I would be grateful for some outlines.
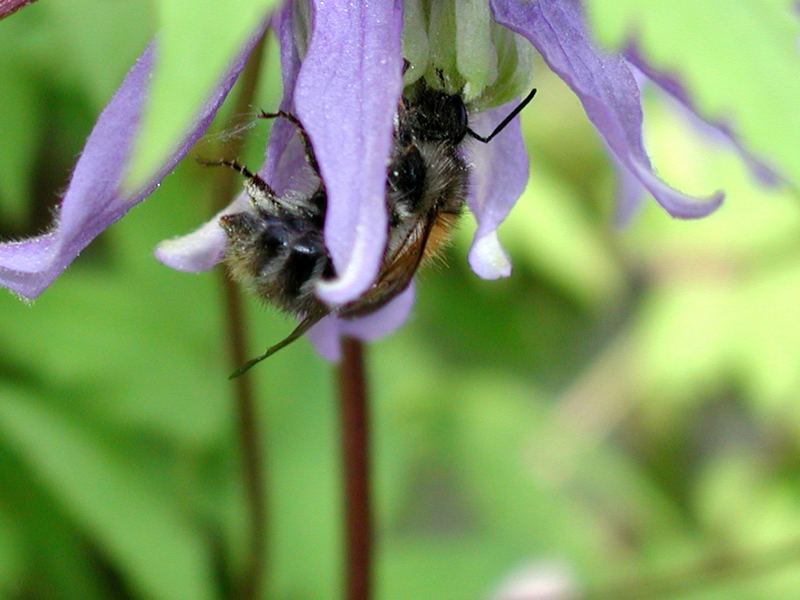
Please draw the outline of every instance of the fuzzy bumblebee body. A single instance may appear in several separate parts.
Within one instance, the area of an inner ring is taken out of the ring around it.
[[[312,194],[288,193],[279,197],[262,179],[234,161],[223,160],[208,164],[228,166],[245,175],[245,189],[251,200],[251,210],[224,216],[219,221],[228,238],[225,261],[233,278],[249,287],[262,299],[301,319],[300,324],[288,337],[242,367],[234,377],[299,337],[324,316],[332,312],[343,318],[359,317],[380,309],[407,288],[420,265],[434,256],[449,240],[451,231],[463,209],[468,191],[468,167],[461,155],[461,145],[467,133],[486,143],[524,106],[533,94],[486,139],[469,130],[467,110],[461,96],[431,89],[420,80],[399,103],[388,167],[385,199],[388,216],[387,241],[379,274],[371,287],[353,302],[333,308],[324,305],[314,294],[318,282],[336,277],[336,272],[323,238],[327,196],[312,146],[300,122],[288,113],[262,113],[262,118],[285,117],[297,127],[305,147],[307,161],[316,178],[316,186]]]

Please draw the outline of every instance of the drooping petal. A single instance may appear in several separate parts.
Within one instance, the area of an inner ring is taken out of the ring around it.
[[[148,83],[155,56],[155,47],[152,43],[140,57],[100,116],[88,139],[61,204],[55,228],[49,233],[28,240],[0,244],[0,284],[29,299],[37,297],[77,256],[94,238],[152,192],[158,184],[175,166],[207,128],[237,77],[267,23],[263,23],[249,40],[211,94],[184,138],[170,158],[142,189],[130,193],[122,191],[122,182],[148,94]]]
[[[402,87],[401,31],[403,20],[401,0],[357,3],[315,0],[310,42],[298,79],[294,98],[297,113],[309,134],[314,145],[328,193],[328,208],[325,227],[325,240],[338,274],[335,280],[319,285],[318,295],[327,302],[338,304],[355,299],[371,285],[378,273],[386,239],[387,217],[385,205],[386,164],[392,141],[392,124]]]
[[[614,224],[618,227],[623,227],[629,223],[637,213],[647,192],[647,191],[637,177],[632,174],[629,169],[620,162],[612,152],[609,152],[617,178],[617,194],[614,217]]]
[[[498,22],[528,38],[541,54],[551,69],[571,87],[582,103],[587,115],[618,159],[672,216],[679,218],[697,218],[707,215],[720,205],[724,196],[721,191],[706,198],[695,198],[671,188],[656,176],[644,147],[642,136],[642,112],[639,90],[626,61],[621,55],[606,53],[596,47],[587,28],[579,0],[491,0],[494,16]]]
[[[691,118],[693,126],[706,137],[713,140],[717,139],[733,146],[758,182],[766,186],[773,187],[778,186],[783,182],[783,178],[761,158],[753,154],[740,140],[730,124],[721,119],[712,119],[702,115],[700,110],[689,91],[681,81],[677,74],[662,72],[650,65],[636,46],[632,44],[625,52],[625,57],[643,74],[647,81],[651,81],[683,107],[685,114]]]
[[[221,215],[244,211],[250,202],[243,191],[233,202],[192,233],[160,242],[155,251],[156,258],[165,265],[180,271],[196,272],[210,270],[223,258],[226,241],[226,235],[219,225]],[[267,148],[265,162],[259,173],[279,194],[291,187],[292,179],[305,165],[304,152],[293,125],[284,119],[277,119],[273,126]],[[288,3],[272,17],[272,26],[277,33],[280,47],[283,88],[283,97],[280,109],[292,113],[294,88],[300,65],[300,58],[295,42],[292,5]]]
[[[154,255],[161,263],[175,270],[186,272],[197,272],[209,270],[222,260],[226,242],[226,235],[219,224],[219,220],[223,215],[241,212],[248,208],[249,200],[245,193],[241,193],[235,200],[195,231],[183,236],[162,241],[155,249]]]
[[[505,218],[524,190],[527,183],[529,162],[520,127],[518,116],[489,143],[471,142],[466,149],[467,157],[472,166],[471,172],[469,205],[476,218],[478,225],[469,254],[469,261],[474,273],[485,279],[493,279],[510,276],[511,265],[497,238],[496,229]],[[485,135],[492,131],[497,124],[516,107],[516,101],[477,115],[470,120],[471,128]]]
[[[393,332],[405,323],[409,316],[414,303],[415,294],[412,283],[407,289],[378,311],[361,318],[350,320],[342,319],[332,315],[325,318],[313,327],[308,333],[309,338],[314,345],[318,353],[326,359],[334,362],[340,360],[340,345],[342,337],[352,337],[365,341],[372,341],[385,336]]]
[[[36,0],[0,0],[0,20],[6,17],[27,5],[35,1]]]

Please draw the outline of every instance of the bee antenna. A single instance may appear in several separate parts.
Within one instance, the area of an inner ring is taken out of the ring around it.
[[[249,360],[241,366],[228,377],[229,380],[235,379],[248,371],[257,364],[286,347],[304,335],[310,328],[324,317],[328,313],[322,313],[309,316],[303,319],[291,333],[284,339],[269,348],[262,354]]]
[[[537,93],[537,89],[533,88],[529,94],[510,112],[492,132],[489,136],[485,137],[478,134],[473,130],[467,126],[467,133],[475,139],[484,143],[488,143],[508,125],[530,102]]]

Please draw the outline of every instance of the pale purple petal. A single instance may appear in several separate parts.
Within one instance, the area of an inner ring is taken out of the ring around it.
[[[277,119],[272,128],[268,145],[265,165],[261,174],[279,194],[285,192],[291,185],[293,176],[305,166],[304,151],[295,127],[284,119]],[[295,111],[294,100],[295,87],[301,64],[299,52],[295,42],[295,29],[292,2],[287,2],[275,18],[275,31],[277,31],[280,45],[283,94],[280,109],[293,115]]]
[[[221,216],[246,210],[250,204],[246,194],[241,194],[224,209],[218,212],[214,217],[192,233],[184,236],[163,241],[155,248],[155,257],[163,264],[178,271],[191,272],[197,272],[209,270],[223,259],[226,240],[226,234],[219,225],[219,220]]]
[[[247,196],[242,192],[233,202],[192,233],[161,242],[155,250],[155,257],[165,265],[181,271],[197,272],[212,269],[223,257],[227,237],[219,224],[219,218],[223,215],[245,210],[249,203]],[[304,151],[294,127],[284,119],[277,119],[273,126],[267,148],[265,163],[259,173],[278,193],[282,193],[290,187],[292,180],[305,166]],[[280,109],[292,113],[294,87],[300,65],[300,60],[294,37],[292,4],[288,3],[273,16],[272,25],[278,36],[280,46],[283,87],[283,97]]]
[[[0,20],[8,16],[26,5],[31,3],[36,0],[0,0]]]
[[[493,279],[510,276],[511,265],[497,238],[496,231],[524,190],[527,183],[529,162],[520,127],[519,116],[488,144],[473,142],[467,147],[465,153],[472,166],[470,185],[469,206],[476,218],[478,225],[469,254],[469,261],[474,273],[485,279]],[[516,101],[501,107],[476,115],[469,120],[473,129],[484,134],[491,132],[498,123],[516,107]]]
[[[401,56],[402,2],[398,0],[356,3],[315,0],[312,31],[307,54],[301,67],[294,98],[297,114],[307,130],[314,146],[328,193],[328,207],[325,226],[325,240],[338,274],[335,280],[320,284],[318,291],[320,297],[327,302],[338,304],[353,300],[369,288],[377,276],[386,240],[387,218],[385,203],[386,165],[392,142],[393,119],[402,89]]]
[[[88,243],[110,224],[121,216],[142,197],[124,198],[118,191],[147,93],[147,85],[154,58],[154,47],[152,43],[137,61],[112,99],[101,114],[77,164],[69,187],[60,208],[56,230],[37,238],[0,244],[0,283],[25,297],[32,299],[39,295],[66,267]]]
[[[152,192],[158,184],[175,166],[207,128],[217,110],[237,78],[266,24],[262,23],[256,34],[251,37],[201,109],[185,137],[168,160],[142,189],[129,194],[122,190],[122,181],[147,97],[155,50],[152,43],[140,57],[100,116],[85,146],[60,207],[55,229],[45,235],[24,241],[0,244],[0,284],[29,299],[37,297],[77,256],[94,238]]]
[[[336,362],[340,359],[340,345],[342,337],[352,337],[365,341],[372,341],[388,335],[403,325],[408,318],[413,307],[415,294],[413,284],[388,304],[377,311],[362,318],[350,320],[341,319],[333,315],[328,316],[315,325],[307,334],[319,354],[328,360]]]
[[[647,192],[640,180],[631,173],[628,168],[621,164],[614,154],[609,151],[617,178],[617,199],[615,210],[614,222],[617,227],[623,227],[629,223],[636,214],[640,208]]]
[[[733,146],[736,150],[757,181],[766,186],[773,187],[781,185],[784,181],[777,171],[768,165],[765,160],[755,155],[743,144],[734,131],[730,123],[721,118],[711,119],[702,115],[696,103],[686,87],[676,74],[663,72],[656,69],[646,61],[636,45],[630,45],[625,52],[625,56],[648,80],[653,82],[662,90],[683,107],[685,113],[690,120],[695,129],[710,140],[718,140]]]
[[[694,198],[670,187],[655,175],[642,141],[642,114],[639,90],[626,61],[621,55],[603,52],[596,47],[588,31],[579,0],[540,0],[533,2],[522,0],[490,0],[497,22],[528,38],[541,54],[552,70],[568,84],[580,99],[589,118],[603,137],[609,148],[664,208],[671,215],[678,218],[697,218],[707,215],[720,205],[725,196],[721,191],[707,198]]]

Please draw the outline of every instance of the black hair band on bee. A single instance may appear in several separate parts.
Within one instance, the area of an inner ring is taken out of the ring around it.
[[[492,132],[491,134],[485,137],[478,134],[468,126],[466,130],[469,135],[475,139],[484,143],[488,143],[508,125],[530,102],[537,93],[537,89],[533,88],[529,94],[514,108]]]

